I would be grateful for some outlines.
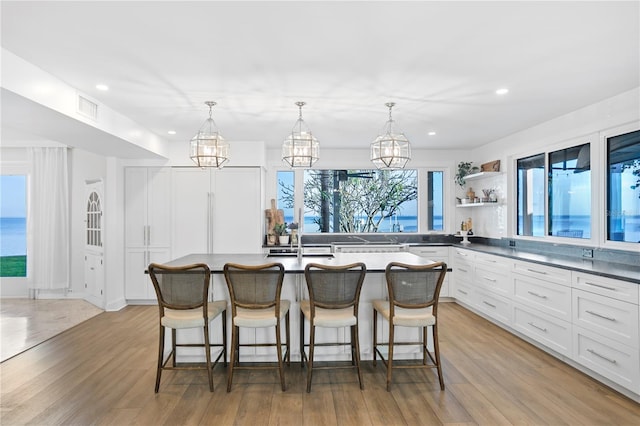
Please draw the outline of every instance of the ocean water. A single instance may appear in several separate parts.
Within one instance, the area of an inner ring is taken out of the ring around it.
[[[0,219],[0,256],[27,255],[26,218],[8,218],[4,217]]]
[[[381,225],[378,232],[382,233],[387,232],[417,232],[418,228],[418,221],[417,216],[399,216],[385,220]],[[309,233],[319,232],[319,227],[314,222],[315,216],[304,216],[304,232]],[[435,217],[435,229],[442,228],[442,217]],[[294,219],[290,217],[285,219],[288,223]]]

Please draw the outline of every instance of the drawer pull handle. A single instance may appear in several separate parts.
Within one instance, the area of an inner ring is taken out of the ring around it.
[[[617,320],[615,318],[606,316],[593,311],[587,310],[585,311],[590,314],[598,317],[604,319],[614,322]]]
[[[437,251],[420,251],[421,254],[433,254],[437,253]]]
[[[497,262],[496,260],[488,259],[484,259],[485,261],[493,263],[497,263]]]
[[[483,276],[483,279],[493,282],[495,282],[498,280],[485,276]]]
[[[467,257],[467,254],[459,252],[456,253],[461,256]]]
[[[528,323],[528,324],[533,327],[537,329],[546,333],[547,331],[547,329],[539,326],[531,322]]]
[[[617,289],[613,287],[603,285],[589,282],[585,282],[586,285],[589,285],[605,289],[613,291],[616,291]]]
[[[468,293],[462,290],[458,289],[458,292],[463,293],[461,294],[467,295]]]
[[[495,305],[490,303],[486,301],[483,301],[484,304],[489,306],[495,309],[496,307]]]
[[[545,275],[547,275],[547,272],[543,271],[534,270],[534,269],[527,268],[527,271],[540,274]]]
[[[617,364],[617,361],[614,359],[609,358],[600,354],[592,349],[588,348],[587,351],[596,356],[609,362],[613,364]]]
[[[459,271],[467,273],[465,272],[469,272],[467,270],[462,268],[458,268]]]
[[[547,296],[545,295],[541,295],[534,292],[528,291],[529,294],[536,297],[543,299],[547,299]]]

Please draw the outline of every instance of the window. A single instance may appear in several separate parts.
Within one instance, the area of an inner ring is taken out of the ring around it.
[[[27,179],[26,175],[1,175],[0,180],[1,195],[0,200],[0,277],[27,277],[27,245],[26,212]]]
[[[304,170],[304,219],[303,232],[308,233],[332,232],[353,233],[382,232],[418,232],[418,207],[417,170],[311,170]],[[295,194],[293,172],[278,172],[278,208],[283,208],[287,217],[287,209],[291,209],[289,214],[292,220]],[[434,211],[442,213],[442,188],[433,191]]]
[[[441,171],[429,171],[427,174],[427,210],[427,231],[444,231],[443,210],[444,203],[443,194],[443,177],[444,173]]]
[[[102,211],[99,194],[95,191],[90,194],[87,202],[86,235],[86,245],[94,247],[102,247]]]
[[[549,205],[549,235],[564,237],[589,239],[591,235],[591,181],[590,158],[590,143],[556,151],[549,153],[549,172],[548,183]]]
[[[277,208],[283,210],[285,223],[290,223],[295,222],[294,214],[295,186],[295,175],[293,171],[277,171]]]
[[[544,154],[538,154],[529,157],[517,160],[517,235],[528,236],[545,236],[545,193],[544,189],[545,169],[545,159]]]
[[[607,152],[607,168],[608,172],[607,185],[607,239],[612,241],[631,242],[640,243],[640,130],[608,138],[606,146]]]
[[[591,239],[591,190],[590,143],[548,152],[548,166],[545,168],[545,152],[517,160],[517,235],[541,237],[547,235],[568,238]]]

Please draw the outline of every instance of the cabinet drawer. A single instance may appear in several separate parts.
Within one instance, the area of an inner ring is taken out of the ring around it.
[[[472,262],[473,261],[475,257],[475,253],[472,251],[457,248],[453,248],[453,253],[454,261],[457,259],[464,260],[468,262]]]
[[[572,340],[571,327],[571,323],[557,318],[551,317],[544,313],[518,303],[514,303],[514,314],[513,325],[514,329],[546,346],[555,351],[568,357],[572,356],[572,349],[571,344]]]
[[[639,352],[637,348],[632,348],[582,328],[574,326],[573,360],[634,392],[638,393],[640,389],[640,365]]]
[[[409,248],[409,252],[429,259],[442,258],[449,259],[449,247],[443,246],[420,246],[418,247],[413,247]]]
[[[511,268],[511,264],[509,259],[505,257],[483,254],[484,253],[476,253],[475,258],[475,264],[479,266],[484,266],[493,270],[500,271],[504,271],[506,274]]]
[[[577,272],[573,272],[573,287],[590,292],[617,299],[623,301],[638,304],[638,297],[639,285],[632,283],[594,275]]]
[[[608,337],[631,347],[638,348],[639,318],[637,305],[620,301],[577,289],[572,289],[573,301],[573,323]]]
[[[513,272],[539,279],[541,279],[558,284],[569,286],[571,285],[571,271],[542,265],[530,262],[518,261],[513,263]]]
[[[455,290],[451,296],[463,302],[468,304],[472,304],[474,296],[474,292],[473,288],[470,284],[456,281]]]
[[[496,294],[490,293],[479,288],[476,291],[476,302],[475,306],[480,310],[489,316],[507,325],[511,325],[512,311],[512,302],[507,298]]]
[[[455,279],[458,282],[462,281],[469,284],[473,282],[473,266],[466,262],[461,261],[457,261],[454,266],[453,271]]]
[[[545,313],[556,317],[566,321],[572,321],[571,308],[572,304],[571,295],[571,288],[566,286],[557,284],[540,279],[535,279],[529,276],[513,273],[512,278],[514,286],[514,300],[524,305],[532,307]]]
[[[474,283],[489,291],[495,292],[511,299],[513,292],[513,287],[507,272],[499,269],[490,269],[484,266],[476,266]]]

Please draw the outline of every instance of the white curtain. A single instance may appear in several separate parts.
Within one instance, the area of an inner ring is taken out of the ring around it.
[[[32,237],[31,242],[31,276],[32,287],[36,290],[52,290],[67,289],[69,285],[69,266],[70,240],[69,217],[69,196],[67,154],[67,148],[46,148],[29,148],[29,155],[31,166],[28,224],[29,232]]]

